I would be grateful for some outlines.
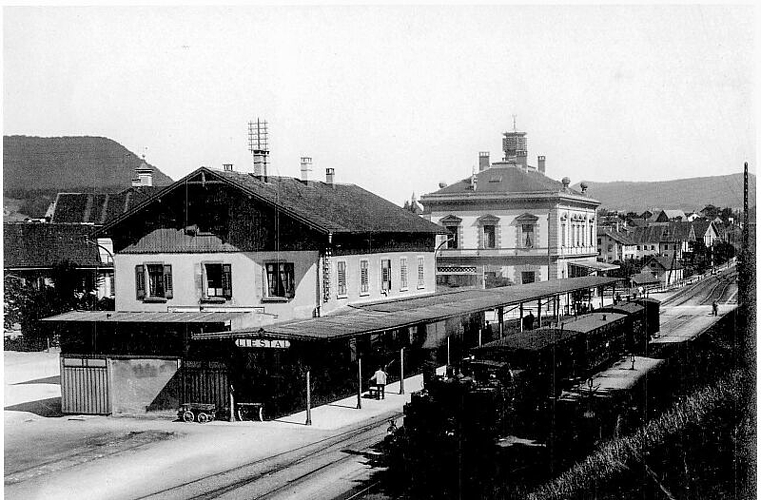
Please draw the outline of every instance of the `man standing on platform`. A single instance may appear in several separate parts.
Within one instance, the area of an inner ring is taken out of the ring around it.
[[[378,367],[377,371],[374,374],[371,378],[371,382],[374,381],[374,385],[377,387],[376,398],[379,399],[385,399],[385,387],[387,380],[387,374],[384,372],[382,367]]]

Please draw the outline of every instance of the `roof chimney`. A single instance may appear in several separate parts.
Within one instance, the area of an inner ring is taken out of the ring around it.
[[[545,173],[545,156],[542,155],[537,157],[537,167],[539,172],[543,174]]]
[[[223,163],[223,171],[230,172],[234,171],[233,170],[233,164],[229,163],[225,163],[224,165]]]
[[[312,170],[312,157],[301,157],[300,160],[301,176],[301,180],[305,182],[309,180],[309,176]]]
[[[523,150],[519,150],[516,155],[517,157],[517,164],[524,169],[528,169],[527,158],[527,151]]]
[[[326,183],[330,185],[334,185],[334,178],[335,172],[334,168],[326,168]]]
[[[489,168],[490,166],[490,153],[488,152],[479,152],[479,172]]]

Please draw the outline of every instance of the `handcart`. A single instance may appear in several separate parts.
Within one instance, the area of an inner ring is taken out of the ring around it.
[[[216,404],[194,403],[182,403],[178,412],[178,418],[185,422],[191,422],[195,421],[199,423],[205,423],[215,419],[216,411]]]

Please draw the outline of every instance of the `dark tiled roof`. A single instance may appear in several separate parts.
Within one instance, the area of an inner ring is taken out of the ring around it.
[[[136,205],[148,198],[157,189],[154,187],[133,187],[118,193],[99,194],[93,193],[58,193],[51,218],[52,223],[84,223],[101,225],[123,214]]]
[[[86,243],[86,239],[92,230],[93,226],[68,224],[24,223],[5,223],[4,228],[4,265],[5,269],[26,268],[51,268],[62,261],[67,260],[79,267],[106,267],[104,263],[100,261],[98,246]]]
[[[697,220],[692,223],[693,225],[695,237],[698,239],[702,239],[705,235],[712,223],[711,221],[703,220]]]
[[[632,282],[639,285],[643,285],[657,283],[661,281],[651,273],[646,271],[641,271],[641,272],[631,277]]]
[[[525,170],[515,166],[494,166],[476,174],[477,185],[476,192],[481,193],[516,193],[539,192],[560,192],[563,188],[562,183],[548,177],[534,169]],[[462,193],[472,192],[471,178],[469,177],[420,198],[422,202],[425,196]],[[580,195],[578,191],[569,188],[568,192],[573,194]]]
[[[692,223],[686,222],[668,222],[670,223],[652,224],[645,227],[636,227],[631,238],[638,243],[672,242],[681,241],[689,241],[693,238]]]
[[[623,244],[628,245],[632,245],[636,244],[636,240],[633,238],[633,234],[627,232],[617,231],[607,228],[605,228],[600,230],[601,235],[607,236],[617,242]]]
[[[219,179],[241,190],[256,199],[261,200],[306,223],[325,232],[340,233],[364,233],[373,232],[447,234],[444,229],[358,186],[351,184],[329,184],[319,181],[311,181],[305,182],[291,177],[268,177],[266,182],[246,173],[230,171],[218,171],[202,167],[163,190],[159,193],[166,193],[182,185],[186,181],[202,176],[208,180]],[[140,211],[141,205],[131,209],[124,217],[129,217]]]

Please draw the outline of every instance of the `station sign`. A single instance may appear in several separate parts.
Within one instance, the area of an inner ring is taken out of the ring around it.
[[[235,340],[235,344],[239,347],[252,348],[290,348],[290,340],[272,339],[261,338],[253,339],[240,338]]]

